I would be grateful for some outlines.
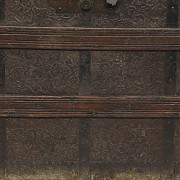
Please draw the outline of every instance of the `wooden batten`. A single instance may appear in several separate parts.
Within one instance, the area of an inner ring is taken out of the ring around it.
[[[180,118],[180,97],[145,97],[125,96],[123,97],[68,97],[46,96],[0,96],[0,117],[43,117],[47,118],[60,117],[88,117],[86,118],[95,117],[105,117],[109,118],[113,117],[120,118],[145,118]]]
[[[180,50],[180,28],[124,28],[123,29],[119,28],[69,28],[47,27],[5,27],[1,26],[0,29],[0,48],[17,48],[22,49],[26,48],[31,49],[53,49],[76,50],[139,50],[157,50],[155,51],[164,50]]]

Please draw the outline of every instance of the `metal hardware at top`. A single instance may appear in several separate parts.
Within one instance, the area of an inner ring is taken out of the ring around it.
[[[82,9],[85,11],[87,11],[91,9],[92,5],[92,1],[90,0],[80,0],[80,4]]]
[[[103,13],[114,12],[115,8],[118,4],[118,0],[48,0],[49,3],[56,9],[57,13],[81,13],[87,11],[85,12],[99,13]]]

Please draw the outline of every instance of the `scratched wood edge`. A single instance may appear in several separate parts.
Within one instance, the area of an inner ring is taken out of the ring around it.
[[[18,27],[0,26],[0,48],[36,49],[51,49],[74,50],[139,50],[163,50],[167,51],[174,50],[180,50],[180,28],[124,28],[123,29],[119,28],[73,28],[51,27]]]
[[[42,117],[46,118],[61,117],[83,117],[92,118],[105,117],[109,118],[113,117],[122,118],[134,118],[132,119],[141,118],[176,118],[176,119],[180,117],[180,97],[162,96],[155,97],[151,96],[147,97],[126,96],[118,97],[69,97],[45,96],[36,96],[38,97],[30,96],[0,96],[0,117]]]

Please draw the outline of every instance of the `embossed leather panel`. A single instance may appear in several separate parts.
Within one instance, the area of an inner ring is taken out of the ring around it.
[[[78,179],[79,167],[79,119],[33,119],[20,118],[16,119],[6,119],[7,143],[7,179],[21,179],[25,178],[34,179],[53,179],[67,178],[72,179]],[[132,174],[138,177],[147,177],[151,175],[156,177],[160,177],[160,171],[162,176],[166,177],[162,169],[164,155],[162,154],[163,144],[163,134],[162,121],[150,120],[136,120],[102,119],[92,119],[90,122],[90,150],[91,154],[90,158],[91,174],[91,178],[103,178],[118,179],[121,177],[127,178],[132,176]],[[145,173],[143,176],[138,173]]]
[[[92,53],[92,63],[91,68],[92,80],[92,84],[91,86],[93,95],[107,95],[105,96],[114,95],[164,95],[164,70],[164,63],[166,58],[167,58],[164,52],[131,52],[96,52]]]
[[[166,23],[167,4],[167,0],[155,0],[145,1],[125,0],[121,0],[116,11],[110,14],[105,13],[97,14],[92,14],[85,13],[89,16],[92,16],[91,23],[91,27],[111,27],[109,28],[116,27],[165,27]],[[23,1],[17,0],[18,1],[8,0],[6,3],[6,16],[5,20],[0,24],[11,25],[15,25],[38,26],[81,26],[81,18],[85,15],[81,13],[56,13],[56,11],[50,3],[46,0],[40,0],[36,1],[28,0]]]
[[[34,95],[78,95],[79,89],[79,52],[67,51],[52,51],[48,50],[44,51],[40,50],[4,50],[3,53],[5,63],[6,61],[5,72],[6,79],[5,84],[5,92],[8,94]]]
[[[79,144],[78,133],[79,135],[78,122],[80,122],[76,119],[31,119],[21,118],[19,119],[6,119],[7,145],[6,149],[7,153],[6,172],[8,179],[39,179],[61,179],[66,178],[73,179],[77,179],[78,175],[78,168],[79,152],[78,148]]]

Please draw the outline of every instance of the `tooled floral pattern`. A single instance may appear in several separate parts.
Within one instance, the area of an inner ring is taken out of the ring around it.
[[[62,179],[66,178],[73,179],[77,179],[78,173],[78,167],[79,153],[78,148],[79,144],[78,135],[79,134],[78,125],[79,121],[76,119],[33,119],[21,118],[15,119],[6,119],[6,140],[7,138],[6,147],[6,155],[7,159],[6,164],[6,176],[10,179],[25,179],[29,177],[29,179]]]
[[[109,13],[92,13],[92,27],[164,27],[166,23],[167,5],[167,0],[120,0],[118,4],[119,4],[115,12]],[[56,13],[55,9],[48,3],[48,0],[22,0],[24,1],[16,0],[17,1],[11,0],[7,0],[6,3],[6,20],[1,24],[14,25],[41,26],[79,26],[81,19],[81,13],[77,14],[73,13]]]
[[[73,120],[69,119],[27,119],[6,119],[7,139],[7,151],[8,161],[12,161],[32,163],[47,162],[59,162],[74,161],[78,161],[79,157],[78,156],[78,120],[74,119]]]
[[[134,120],[120,119],[93,119],[91,126],[91,159],[94,163],[97,162],[120,162],[125,165],[123,166],[137,164],[141,165],[143,164],[148,166],[152,164],[162,165],[164,161],[164,158],[162,153],[163,149],[163,128],[162,121],[150,120],[146,120],[146,121],[138,119]]]
[[[76,26],[77,23],[78,25],[79,20],[78,15],[69,13],[57,14],[55,8],[51,7],[47,0],[22,0],[24,1],[19,0],[13,1],[15,0],[7,0],[5,6],[6,4],[5,17],[6,17],[4,22],[1,22],[1,24],[10,25],[16,25],[37,26]]]
[[[92,25],[95,27],[110,27],[108,28],[117,27],[143,27],[141,28],[150,27],[165,27],[166,25],[166,17],[168,9],[167,8],[167,0],[121,0],[117,3],[119,3],[118,7],[115,11],[115,12],[108,14],[101,14],[97,15],[93,14],[92,19]]]
[[[92,64],[91,69],[92,73],[92,82],[91,89],[93,95],[151,95],[164,95],[164,60],[166,56],[164,52],[93,52],[92,57]]]
[[[37,95],[77,95],[79,90],[79,62],[78,64],[79,56],[79,52],[71,51],[58,51],[54,50],[52,51],[48,50],[44,51],[40,50],[4,50],[4,58],[6,63],[5,70],[5,74],[6,78],[5,85],[6,93],[11,94]]]

